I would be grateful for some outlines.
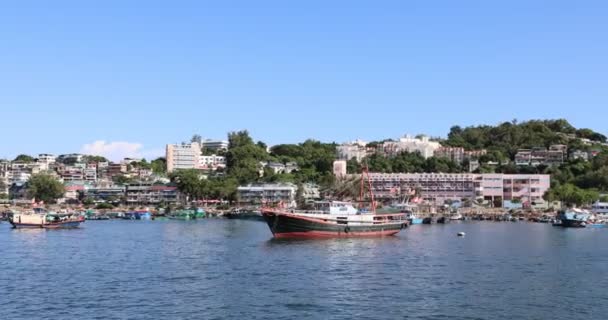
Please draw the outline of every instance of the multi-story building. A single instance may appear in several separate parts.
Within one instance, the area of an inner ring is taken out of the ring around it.
[[[429,203],[440,205],[447,201],[482,200],[497,206],[509,207],[515,203],[520,203],[524,207],[534,207],[544,205],[543,195],[550,187],[550,175],[518,175],[496,174],[461,174],[427,173],[394,174],[370,173],[370,179],[374,193],[379,199],[396,199],[404,195],[412,195],[416,194]]]
[[[515,161],[516,165],[520,166],[524,165],[526,166],[551,165],[561,165],[564,161],[567,154],[567,146],[563,145],[552,145],[548,150],[545,148],[521,149],[518,152],[515,157]]]
[[[345,143],[336,147],[337,157],[338,160],[349,160],[354,159],[359,162],[364,158],[368,156],[371,152],[371,150],[367,148],[367,143],[361,140],[357,140],[349,143]]]
[[[125,186],[115,185],[101,186],[97,185],[87,189],[86,192],[87,197],[91,198],[95,201],[108,201],[110,200],[115,201],[121,201],[125,194]]]
[[[118,176],[126,174],[128,170],[128,165],[124,163],[111,163],[106,167],[105,171],[106,173],[106,177],[110,179],[116,176]]]
[[[238,187],[237,191],[238,195],[238,200],[240,204],[250,204],[248,205],[267,203],[276,203],[281,202],[287,205],[292,205],[295,203],[295,199],[297,188],[294,184],[288,183],[283,184],[253,184]]]
[[[201,148],[207,150],[212,151],[227,150],[230,142],[222,140],[217,140],[207,139],[202,142],[202,144]]]
[[[440,143],[435,141],[431,141],[428,136],[422,136],[419,138],[415,138],[411,136],[407,135],[396,141],[390,141],[384,142],[381,146],[380,150],[384,155],[389,156],[393,156],[403,152],[418,153],[426,159],[434,156],[435,151],[441,147]]]
[[[10,166],[10,162],[9,162],[5,160],[0,160],[0,194],[8,194],[10,185],[9,181],[9,177],[10,169],[9,171]]]
[[[195,142],[191,142],[193,143],[170,144],[166,146],[166,155],[167,171],[170,172],[181,169],[198,169],[200,165],[201,149],[200,143]]]
[[[338,160],[333,162],[333,174],[337,177],[345,177],[347,174],[347,162],[344,160]]]
[[[56,162],[56,158],[54,155],[50,154],[39,154],[37,158],[37,162],[42,170],[45,171],[50,169],[50,166]]]
[[[93,182],[97,181],[98,176],[97,173],[97,165],[94,163],[91,163],[87,164],[85,169],[84,170],[84,180],[89,182]]]
[[[294,162],[289,162],[284,164],[279,162],[260,162],[261,172],[260,170],[260,175],[263,175],[264,171],[263,170],[264,168],[268,168],[272,170],[275,174],[288,173],[299,170],[299,166]]]
[[[213,154],[214,155],[206,156],[200,156],[199,168],[201,169],[210,170],[214,170],[218,168],[222,168],[226,167],[226,159],[224,156],[220,156]]]
[[[81,167],[71,166],[65,166],[58,172],[59,176],[63,179],[64,183],[71,182],[81,182],[85,180],[85,171],[86,170]]]
[[[64,155],[59,155],[56,159],[57,163],[58,162],[69,164],[72,164],[82,162],[84,155],[80,154],[62,154]]]
[[[487,154],[487,151],[483,149],[481,150],[466,150],[461,147],[443,147],[443,146],[434,151],[434,156],[440,158],[446,158],[451,160],[456,163],[462,164],[466,160],[478,159],[483,155]]]
[[[137,184],[131,184],[127,185],[125,191],[126,203],[129,205],[153,205],[163,203],[175,203],[179,201],[179,195],[176,187],[168,186],[160,186],[149,183],[139,183]]]

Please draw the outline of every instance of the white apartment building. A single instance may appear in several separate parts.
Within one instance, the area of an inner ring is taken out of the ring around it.
[[[337,155],[338,160],[350,160],[354,158],[359,162],[369,154],[369,153],[366,147],[367,143],[361,140],[357,140],[349,143],[345,143],[336,147]]]
[[[173,144],[168,144],[166,147],[166,152],[167,172],[172,172],[176,170],[183,169],[197,169],[200,167],[201,159],[201,145],[195,141],[191,143]]]
[[[45,171],[50,169],[50,165],[54,164],[56,162],[56,158],[54,155],[50,154],[39,154],[37,158],[37,162],[42,170]]]
[[[407,135],[396,141],[390,141],[384,142],[381,147],[384,154],[388,156],[393,156],[403,152],[408,152],[413,153],[418,152],[426,159],[434,156],[435,151],[441,147],[440,143],[435,141],[431,141],[428,136],[423,136],[419,138],[415,138],[409,135]]]
[[[226,165],[226,158],[223,156],[218,156],[214,154],[213,155],[207,156],[200,156],[199,168],[204,169],[211,169],[224,168]]]

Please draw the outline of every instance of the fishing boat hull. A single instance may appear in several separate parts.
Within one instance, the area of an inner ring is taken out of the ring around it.
[[[86,221],[83,219],[82,220],[78,220],[61,222],[44,224],[42,227],[46,229],[69,229],[78,228],[82,222]]]
[[[55,222],[49,223],[50,222],[32,223],[22,223],[11,221],[10,222],[14,229],[42,229],[40,228],[47,229],[70,229],[77,228],[86,220],[82,219],[72,220],[59,222]]]
[[[407,227],[407,222],[403,221],[400,223],[363,224],[357,225],[341,224],[323,221],[322,219],[318,219],[283,213],[272,211],[262,211],[263,216],[275,238],[312,238],[361,237],[378,237],[395,235],[403,229]]]

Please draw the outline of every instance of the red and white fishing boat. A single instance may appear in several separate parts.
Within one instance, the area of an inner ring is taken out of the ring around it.
[[[279,208],[264,207],[261,211],[263,216],[275,238],[320,238],[343,237],[366,237],[389,236],[396,234],[409,225],[404,213],[388,214],[376,214],[375,209],[375,202],[367,170],[364,170],[364,175],[367,176],[371,198],[371,209],[355,208],[350,202],[330,201],[314,203],[314,210],[299,210],[277,207]],[[364,180],[362,176],[361,185],[361,203],[363,203]]]

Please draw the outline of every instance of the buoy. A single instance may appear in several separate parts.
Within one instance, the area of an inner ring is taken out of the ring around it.
[[[464,232],[459,232],[457,235],[457,236],[462,237],[463,237],[467,234]]]

